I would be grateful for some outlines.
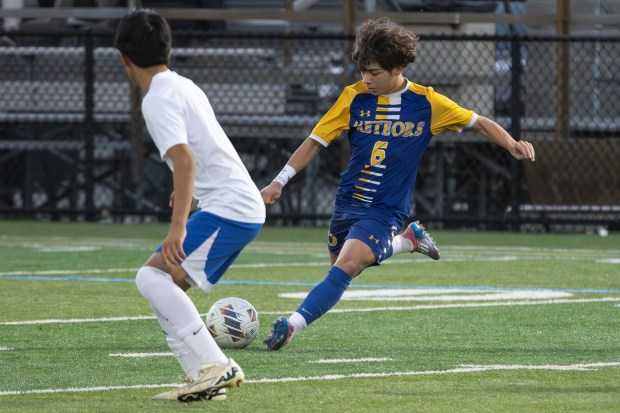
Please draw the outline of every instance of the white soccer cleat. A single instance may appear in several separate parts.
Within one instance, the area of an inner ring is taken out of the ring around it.
[[[157,394],[151,398],[154,400],[166,400],[179,401],[179,397],[184,394],[184,390],[187,385],[183,385],[183,386],[164,392]],[[217,389],[210,394],[205,397],[204,396],[204,400],[208,400],[221,401],[226,400],[227,396],[225,387],[220,389]]]
[[[202,366],[199,374],[199,378],[178,389],[179,390],[177,400],[184,402],[190,402],[200,400],[220,400],[221,392],[227,388],[232,388],[239,385],[245,378],[243,371],[233,359],[229,359],[227,364],[223,367],[218,363],[209,363]]]

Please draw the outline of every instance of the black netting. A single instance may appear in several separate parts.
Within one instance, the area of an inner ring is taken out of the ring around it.
[[[438,223],[505,228],[507,224],[605,223],[618,225],[620,208],[620,86],[620,39],[425,36],[420,41],[417,62],[404,73],[412,81],[428,86],[484,116],[493,118],[516,137],[533,141],[537,151],[536,163],[514,163],[503,149],[470,132],[447,132],[435,138],[421,164],[411,215]],[[30,35],[11,33],[16,44],[0,46],[0,213],[8,217],[23,214],[44,216],[131,219],[135,217],[167,218],[167,199],[172,186],[171,176],[148,138],[139,113],[140,93],[129,84],[110,35],[64,34]],[[273,178],[345,86],[360,78],[349,58],[352,39],[338,35],[299,35],[176,33],[171,68],[194,81],[206,92],[220,121],[260,188]],[[349,157],[346,139],[340,139],[288,185],[281,202],[269,209],[269,216],[283,223],[315,223],[326,219],[330,214],[339,175]]]

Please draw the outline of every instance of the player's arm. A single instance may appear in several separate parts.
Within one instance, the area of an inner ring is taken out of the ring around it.
[[[304,169],[320,152],[323,148],[327,146],[340,135],[342,131],[349,129],[350,111],[350,105],[357,92],[353,87],[346,87],[341,94],[335,103],[314,128],[311,135],[300,146],[291,157],[283,169],[273,181],[261,191],[262,198],[267,205],[273,204],[280,196],[284,185],[297,173]]]
[[[535,160],[535,150],[530,142],[521,140],[519,141],[515,141],[506,130],[494,121],[483,116],[479,116],[475,122],[469,129],[481,135],[509,151],[512,156],[518,160]]]
[[[284,168],[270,184],[261,190],[261,194],[265,204],[269,205],[274,203],[281,195],[282,190],[284,186],[294,175],[304,169],[320,152],[325,147],[312,138],[307,138],[298,148],[291,157]]]
[[[186,256],[182,246],[186,236],[186,223],[192,206],[193,200],[194,181],[195,173],[195,162],[189,146],[185,144],[178,144],[170,148],[166,153],[173,165],[173,174],[174,198],[171,225],[168,234],[162,243],[162,259],[165,264],[170,267],[184,260]]]

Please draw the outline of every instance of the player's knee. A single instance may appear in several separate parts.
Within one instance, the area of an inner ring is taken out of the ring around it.
[[[340,255],[334,264],[353,277],[360,273],[365,269],[374,263],[374,255],[371,260],[369,257],[350,255],[344,256]]]
[[[156,268],[148,266],[143,266],[137,271],[135,279],[135,283],[138,289],[143,295],[146,288],[152,284],[160,281],[165,278],[171,279],[170,275]]]
[[[141,267],[137,272],[135,278],[135,282],[136,286],[140,292],[142,292],[144,288],[148,283],[148,272],[145,268],[147,267]]]

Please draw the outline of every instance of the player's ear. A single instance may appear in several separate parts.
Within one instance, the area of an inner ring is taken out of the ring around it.
[[[131,63],[128,57],[121,52],[119,52],[119,56],[124,66],[130,66],[130,62]]]
[[[391,76],[396,77],[401,75],[404,69],[405,68],[399,67],[394,67],[391,72]]]

